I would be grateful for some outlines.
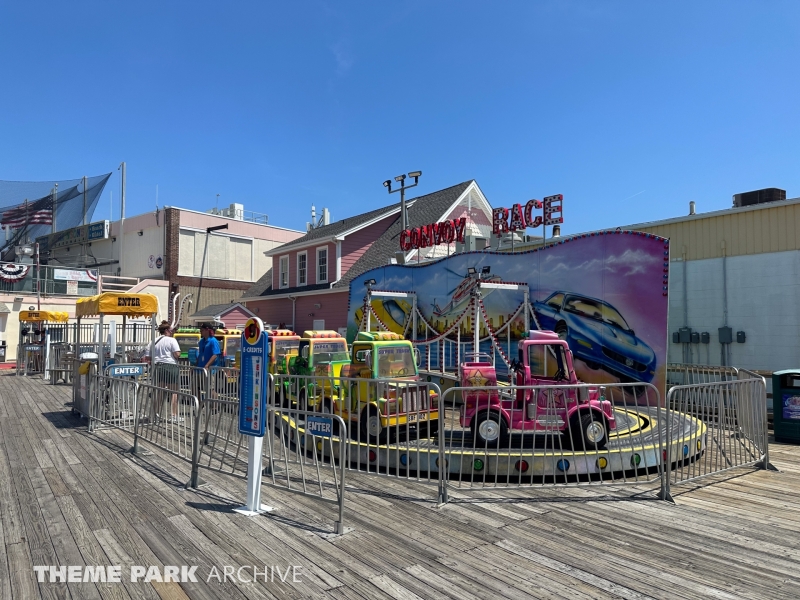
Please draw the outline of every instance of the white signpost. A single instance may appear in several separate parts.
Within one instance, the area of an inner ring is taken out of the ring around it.
[[[263,321],[254,316],[246,322],[242,336],[240,381],[239,392],[239,432],[248,436],[248,477],[246,505],[233,510],[238,513],[251,516],[273,511],[273,507],[261,504],[262,453],[264,436],[266,432],[266,420],[268,384],[268,375],[265,371],[267,363],[267,337],[264,333]]]

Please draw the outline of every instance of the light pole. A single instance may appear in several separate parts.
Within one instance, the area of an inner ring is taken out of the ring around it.
[[[382,184],[387,188],[389,193],[394,193],[399,191],[401,194],[401,221],[403,230],[408,229],[408,220],[404,194],[405,190],[417,186],[419,178],[422,174],[421,171],[413,171],[408,173],[408,177],[414,177],[414,183],[410,185],[405,184],[406,175],[399,175],[393,179],[402,186],[398,189],[392,190],[392,180],[387,180]]]

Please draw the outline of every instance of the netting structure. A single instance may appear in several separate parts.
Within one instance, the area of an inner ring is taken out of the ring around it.
[[[7,181],[0,181],[0,217],[10,230],[2,246],[2,255],[4,259],[14,246],[53,232],[53,220],[56,232],[79,226],[84,222],[84,205],[87,223],[91,222],[91,218],[111,173],[102,175],[87,177],[84,195],[84,178],[68,180],[35,182]]]

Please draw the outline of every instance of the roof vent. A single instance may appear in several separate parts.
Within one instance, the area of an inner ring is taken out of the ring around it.
[[[733,195],[733,207],[742,207],[771,202],[786,200],[786,191],[778,188],[767,188],[759,190]]]

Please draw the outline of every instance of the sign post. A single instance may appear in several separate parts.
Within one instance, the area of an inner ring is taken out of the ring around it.
[[[260,504],[263,440],[266,430],[266,421],[268,385],[267,366],[267,337],[264,333],[263,322],[256,316],[247,321],[242,335],[239,398],[239,433],[248,436],[248,472],[246,505],[233,510],[248,517],[267,512],[272,512],[273,508]]]

